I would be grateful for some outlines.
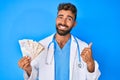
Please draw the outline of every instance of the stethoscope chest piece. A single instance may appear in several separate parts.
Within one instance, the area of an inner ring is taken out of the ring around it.
[[[82,62],[79,62],[78,65],[79,68],[83,68],[84,66]]]

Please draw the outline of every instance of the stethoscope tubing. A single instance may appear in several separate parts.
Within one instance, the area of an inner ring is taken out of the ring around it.
[[[81,68],[82,68],[82,64],[80,56],[80,49],[79,44],[76,37],[72,37],[74,38],[77,45],[77,50],[79,63],[78,62],[78,67]],[[52,40],[48,45],[47,49],[49,52],[49,49],[51,45],[52,44],[56,44],[55,43],[54,39],[55,41],[54,36]],[[54,46],[55,46],[56,45],[54,45]]]

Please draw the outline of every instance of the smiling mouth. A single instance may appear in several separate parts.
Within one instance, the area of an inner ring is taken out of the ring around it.
[[[67,26],[59,25],[59,29],[64,30],[68,29],[67,28]]]

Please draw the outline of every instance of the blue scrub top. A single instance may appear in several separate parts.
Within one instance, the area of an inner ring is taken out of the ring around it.
[[[55,51],[54,55],[55,63],[55,80],[69,80],[69,64],[70,56],[70,52],[71,38],[67,41],[67,42],[62,49],[60,48],[56,40],[54,38],[55,42],[54,40],[55,44]]]

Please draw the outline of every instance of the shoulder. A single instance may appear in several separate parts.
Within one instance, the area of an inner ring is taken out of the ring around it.
[[[74,37],[75,41],[76,43],[77,41],[77,43],[81,49],[85,49],[83,48],[88,47],[88,44],[84,41],[75,36],[71,35]]]
[[[44,46],[48,45],[51,41],[52,43],[52,40],[54,36],[54,34],[51,35],[39,41],[39,43],[40,43]]]
[[[79,44],[85,47],[89,46],[88,45],[86,42],[78,38],[77,39]]]

